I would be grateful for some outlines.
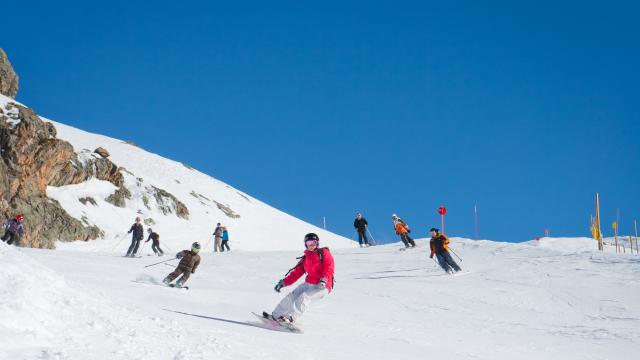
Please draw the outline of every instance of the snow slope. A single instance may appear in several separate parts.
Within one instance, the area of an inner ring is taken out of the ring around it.
[[[126,235],[136,216],[155,222],[150,226],[161,235],[161,243],[169,250],[187,246],[197,240],[208,249],[213,249],[212,234],[217,222],[221,222],[229,231],[231,248],[245,250],[291,250],[299,248],[305,233],[317,232],[325,245],[335,248],[355,247],[355,242],[299,220],[184,164],[153,154],[124,141],[90,133],[40,117],[45,121],[50,121],[56,126],[57,137],[71,143],[81,159],[99,156],[92,152],[99,147],[106,148],[110,154],[109,160],[124,168],[125,185],[132,195],[124,208],[114,206],[104,200],[117,189],[111,183],[95,179],[80,184],[61,187],[48,187],[46,195],[57,200],[70,215],[91,225],[96,225],[105,232],[105,238],[97,241],[68,243],[57,243],[58,248],[72,250],[107,251],[125,253],[130,243],[130,235]],[[153,188],[165,190],[187,206],[190,213],[188,221],[177,216],[173,204],[160,204],[153,194]],[[0,107],[5,108],[8,103],[17,103],[13,99],[0,95]],[[96,205],[89,203],[83,204],[78,199],[92,197]],[[16,125],[17,110],[7,113]],[[162,211],[161,206],[173,213]]]
[[[300,321],[304,335],[276,332],[257,327],[251,311],[271,310],[290,288],[277,295],[272,287],[295,262],[302,249],[292,252],[243,251],[219,254],[204,251],[201,268],[189,279],[190,290],[179,290],[153,285],[173,269],[165,265],[142,267],[160,260],[156,257],[124,258],[109,252],[86,252],[13,248],[0,243],[0,261],[4,266],[0,276],[0,359],[15,359],[357,359],[634,359],[640,350],[640,255],[615,254],[609,245],[605,253],[595,252],[596,243],[590,239],[545,239],[518,244],[453,239],[452,249],[465,260],[459,264],[469,273],[454,276],[444,275],[429,258],[425,239],[418,241],[419,248],[400,252],[397,244],[361,249],[334,249],[337,282],[333,294],[312,307]]]

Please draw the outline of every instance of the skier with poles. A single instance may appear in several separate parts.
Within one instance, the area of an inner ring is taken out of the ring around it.
[[[369,242],[366,233],[368,225],[368,224],[367,220],[363,217],[361,213],[357,213],[356,219],[354,221],[354,227],[356,230],[358,234],[358,239],[360,247],[370,247]]]
[[[307,275],[304,283],[301,284],[284,298],[276,307],[271,314],[263,312],[262,317],[274,320],[281,324],[290,324],[296,322],[303,314],[311,303],[321,299],[331,292],[334,284],[334,260],[328,248],[319,248],[319,237],[314,233],[310,233],[304,236],[304,242],[306,249],[303,255],[295,267],[291,269],[283,279],[279,280],[274,289],[276,292],[280,292],[283,287],[292,285],[301,277],[306,273]]]
[[[1,237],[2,241],[6,241],[8,245],[10,245],[15,242],[17,246],[24,233],[24,227],[23,223],[24,219],[24,214],[18,214],[12,219],[7,219],[4,223],[5,234]]]
[[[394,228],[397,235],[399,235],[402,241],[405,246],[405,249],[410,248],[415,248],[416,245],[413,239],[408,235],[411,230],[409,226],[400,218],[396,214],[392,214],[392,220],[394,224]]]
[[[153,232],[151,228],[148,228],[147,231],[149,234],[148,238],[145,242],[145,244],[151,240],[153,240],[152,245],[152,249],[156,255],[161,256],[165,255],[164,254],[164,253],[160,247],[159,240],[159,236],[160,235],[155,232]]]
[[[132,241],[130,246],[125,257],[135,257],[139,247],[140,243],[143,239],[144,235],[144,231],[143,227],[140,222],[141,221],[140,217],[135,217],[135,223],[131,227],[128,233],[132,233]]]
[[[443,270],[449,274],[453,274],[454,272],[458,272],[462,270],[458,265],[453,259],[449,253],[449,248],[448,246],[450,242],[447,236],[440,234],[439,229],[435,228],[430,229],[432,236],[430,241],[430,245],[431,251],[430,258],[436,257],[440,266],[441,266]]]
[[[175,285],[175,287],[183,287],[184,283],[189,279],[190,275],[194,273],[200,263],[201,259],[198,254],[201,247],[198,242],[194,242],[191,247],[191,250],[184,250],[176,254],[176,259],[181,259],[176,269],[163,280],[164,285],[173,286],[169,284],[179,276],[182,275]]]

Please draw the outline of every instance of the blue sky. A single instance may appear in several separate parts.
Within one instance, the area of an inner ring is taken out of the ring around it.
[[[342,2],[282,1],[276,6],[258,2],[237,2],[233,5],[209,2],[109,2],[100,6],[85,2],[20,2],[6,4],[1,44],[21,77],[18,99],[45,116],[82,129],[132,141],[153,152],[189,164],[299,218],[321,226],[324,215],[329,229],[353,238],[352,224],[356,211],[363,211],[378,242],[395,240],[389,216],[394,212],[407,220],[418,238],[440,222],[436,210],[443,203],[448,209],[446,230],[450,235],[474,237],[473,206],[478,205],[480,238],[506,241],[530,240],[549,228],[552,236],[587,236],[595,191],[601,194],[603,231],[609,234],[618,207],[621,213],[620,232],[631,233],[633,219],[640,216],[640,147],[639,143],[640,61],[638,6],[628,2],[529,2]]]

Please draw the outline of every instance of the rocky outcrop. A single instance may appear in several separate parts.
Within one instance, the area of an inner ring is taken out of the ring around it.
[[[110,155],[110,153],[105,149],[101,147],[99,147],[93,151],[98,154],[104,158],[108,158]]]
[[[5,52],[0,47],[0,93],[4,95],[15,99],[17,95],[18,91],[18,84],[19,80],[18,76],[14,70]]]
[[[81,183],[93,177],[108,181],[119,187],[123,185],[124,179],[117,166],[107,159],[99,157],[84,157],[76,155],[71,144],[56,138],[56,130],[52,124],[41,120],[32,110],[17,104],[10,104],[11,109],[5,109],[5,113],[9,111],[16,115],[9,120],[0,115],[0,213],[6,217],[11,217],[18,213],[24,213],[26,232],[20,245],[35,247],[52,248],[56,240],[70,241],[95,239],[103,234],[96,226],[89,226],[72,217],[55,201],[48,198],[46,194],[47,186],[61,186]]]
[[[176,212],[174,213],[179,217],[185,219],[189,219],[189,212],[188,208],[173,195],[165,190],[152,186],[149,189],[153,195],[160,210],[166,215]]]

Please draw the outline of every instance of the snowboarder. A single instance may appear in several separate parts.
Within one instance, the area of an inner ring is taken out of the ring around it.
[[[18,214],[12,219],[7,219],[4,223],[5,234],[1,237],[2,241],[6,241],[10,245],[15,242],[16,246],[20,241],[24,233],[24,225],[23,227],[24,215],[22,214]]]
[[[229,238],[228,231],[226,227],[223,227],[222,230],[221,244],[220,247],[221,252],[225,252],[224,251],[225,246],[227,249],[227,251],[230,251],[230,248],[228,244]]]
[[[164,255],[164,253],[160,247],[159,240],[159,235],[150,228],[148,228],[147,231],[149,234],[148,239],[144,242],[146,243],[151,240],[153,240],[152,245],[152,249],[156,255],[160,256]]]
[[[363,217],[361,213],[357,213],[357,217],[354,221],[354,227],[356,230],[358,234],[358,240],[361,248],[362,247],[370,247],[369,242],[366,233],[368,225],[368,224],[367,220]]]
[[[163,281],[164,284],[168,285],[179,276],[182,275],[175,285],[177,287],[182,287],[184,284],[195,271],[199,265],[201,260],[200,256],[198,254],[201,247],[198,242],[194,242],[191,247],[191,250],[184,250],[176,254],[176,258],[181,260],[175,270],[166,277]]]
[[[328,248],[319,248],[319,236],[313,233],[310,233],[304,236],[304,242],[306,249],[303,255],[295,267],[291,269],[283,279],[279,280],[274,289],[276,292],[280,292],[283,287],[294,284],[302,275],[307,274],[305,282],[292,291],[279,303],[271,314],[264,312],[262,315],[267,318],[269,317],[281,323],[292,323],[298,320],[307,309],[310,303],[321,299],[332,291],[334,281],[333,277],[334,271],[334,260]]]
[[[131,227],[128,233],[132,233],[132,241],[130,246],[125,256],[130,257],[135,257],[139,247],[140,241],[142,241],[144,236],[144,231],[143,227],[140,222],[141,221],[140,217],[136,217],[135,222]]]
[[[431,251],[430,258],[433,258],[435,254],[439,264],[446,273],[453,274],[455,270],[456,273],[462,270],[450,255],[448,245],[450,242],[448,238],[443,234],[439,234],[439,229],[435,228],[430,229],[432,236],[430,241],[430,245]]]
[[[416,247],[414,240],[408,235],[411,230],[409,226],[400,218],[396,214],[392,214],[392,219],[394,224],[394,228],[397,235],[399,235],[402,241],[406,248],[410,248]]]
[[[214,252],[217,252],[221,250],[222,227],[220,223],[217,223],[217,225],[213,233],[214,237]]]

